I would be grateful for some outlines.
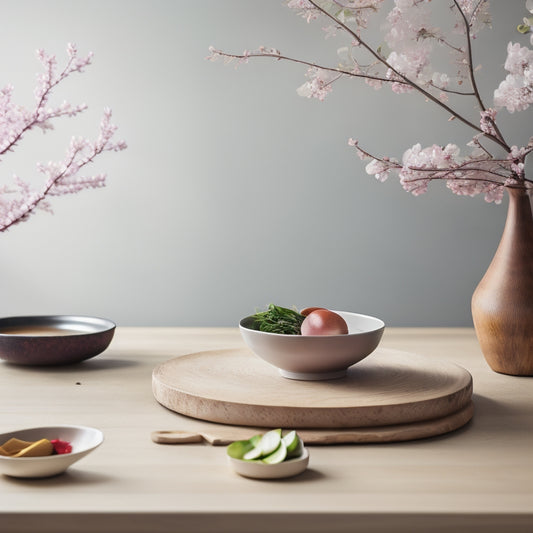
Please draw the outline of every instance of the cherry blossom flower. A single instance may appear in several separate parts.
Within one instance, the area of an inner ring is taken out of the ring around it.
[[[507,49],[508,53],[504,68],[510,73],[500,84],[494,93],[494,102],[497,107],[506,107],[510,113],[527,109],[533,101],[533,50],[523,47],[518,43],[509,43]]]
[[[495,109],[489,108],[489,109],[480,111],[481,118],[480,119],[480,126],[482,131],[490,135],[496,136],[497,134],[495,127],[495,123],[497,111]]]
[[[371,175],[374,175],[376,179],[383,182],[387,179],[392,169],[390,165],[387,164],[387,162],[373,159],[365,168],[366,172]]]
[[[309,98],[316,98],[321,101],[324,100],[327,95],[332,90],[331,85],[340,75],[333,72],[311,67],[308,71],[307,76],[310,80],[297,89],[297,93],[301,96]]]

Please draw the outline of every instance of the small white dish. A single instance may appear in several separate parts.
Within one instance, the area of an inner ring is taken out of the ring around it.
[[[282,376],[289,379],[302,380],[324,380],[340,378],[344,377],[349,367],[359,362],[372,353],[379,346],[385,327],[384,322],[378,318],[366,315],[342,311],[334,311],[344,318],[348,326],[348,334],[315,336],[280,334],[260,331],[253,329],[254,320],[253,316],[246,317],[240,321],[239,327],[243,340],[256,355],[277,368]]]
[[[42,439],[58,439],[69,442],[72,446],[72,452],[65,454],[59,454],[41,457],[16,457],[0,456],[0,473],[9,476],[23,478],[40,478],[54,476],[64,472],[70,466],[87,455],[99,446],[103,441],[103,434],[100,430],[89,427],[69,425],[59,425],[24,429],[0,434],[0,445],[12,438],[16,438],[27,441],[36,441]]]
[[[226,454],[229,464],[235,472],[244,477],[259,479],[278,479],[292,477],[302,473],[306,470],[309,462],[309,451],[304,447],[300,456],[275,464],[270,464],[259,462],[250,461],[234,458]]]

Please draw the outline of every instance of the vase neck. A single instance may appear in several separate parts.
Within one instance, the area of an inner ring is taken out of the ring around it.
[[[533,215],[529,191],[524,189],[508,188],[509,201],[506,221],[498,252],[502,254],[509,259],[515,261],[522,261],[526,259],[530,261],[533,255]]]
[[[510,222],[528,225],[533,225],[533,213],[531,203],[531,195],[529,189],[517,188],[507,188],[509,198],[509,202],[507,220],[508,224]]]

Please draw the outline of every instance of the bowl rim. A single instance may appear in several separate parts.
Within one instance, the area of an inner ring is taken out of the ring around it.
[[[0,455],[0,461],[25,462],[31,462],[57,460],[64,460],[68,458],[73,458],[84,455],[100,446],[104,441],[104,434],[100,429],[88,426],[79,425],[59,424],[60,425],[37,426],[33,427],[21,428],[11,431],[4,432],[0,434],[0,439],[4,436],[10,436],[10,438],[19,438],[15,435],[27,431],[59,429],[64,428],[79,430],[88,430],[96,435],[98,439],[96,443],[81,450],[80,450],[66,454],[57,454],[45,456],[27,457],[13,457]]]
[[[274,336],[277,338],[318,338],[325,339],[354,337],[368,334],[375,333],[385,328],[385,323],[383,320],[373,316],[364,314],[347,311],[330,310],[333,312],[342,315],[343,314],[370,319],[377,322],[377,324],[375,328],[362,331],[345,334],[333,335],[304,335],[286,334],[260,331],[246,326],[243,323],[253,317],[255,315],[250,315],[243,318],[239,321],[239,329],[249,331],[268,336]]]
[[[18,338],[53,339],[59,337],[64,337],[64,335],[41,335],[9,333],[3,333],[2,328],[13,326],[14,327],[34,323],[40,324],[49,322],[51,326],[55,326],[54,322],[62,323],[71,322],[78,322],[92,325],[98,327],[93,331],[81,331],[69,334],[69,338],[108,333],[116,328],[116,323],[108,318],[86,315],[77,315],[62,314],[58,315],[24,315],[0,317],[0,338],[8,338],[13,339]]]

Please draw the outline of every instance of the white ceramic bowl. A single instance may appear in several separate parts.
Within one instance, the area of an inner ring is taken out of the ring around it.
[[[304,447],[301,455],[293,459],[290,459],[277,464],[270,464],[250,461],[234,458],[227,454],[227,458],[230,466],[240,475],[251,478],[262,479],[278,479],[296,476],[301,473],[307,468],[309,461],[309,451]]]
[[[385,326],[384,322],[377,318],[365,315],[341,311],[334,311],[344,318],[348,326],[348,335],[310,336],[269,333],[251,329],[253,322],[253,315],[241,320],[239,325],[242,336],[245,342],[257,356],[279,369],[282,376],[292,379],[305,380],[319,380],[339,378],[344,376],[348,368],[366,357],[374,351],[380,343]]]
[[[72,452],[67,454],[60,454],[41,457],[19,457],[19,458],[0,456],[0,472],[5,475],[22,478],[40,478],[53,476],[63,472],[74,463],[84,457],[100,445],[103,441],[103,435],[100,430],[83,426],[61,425],[59,426],[39,427],[26,429],[0,434],[0,444],[4,443],[11,438],[16,438],[27,441],[36,441],[43,438],[51,440],[58,439],[70,442],[72,446]]]

